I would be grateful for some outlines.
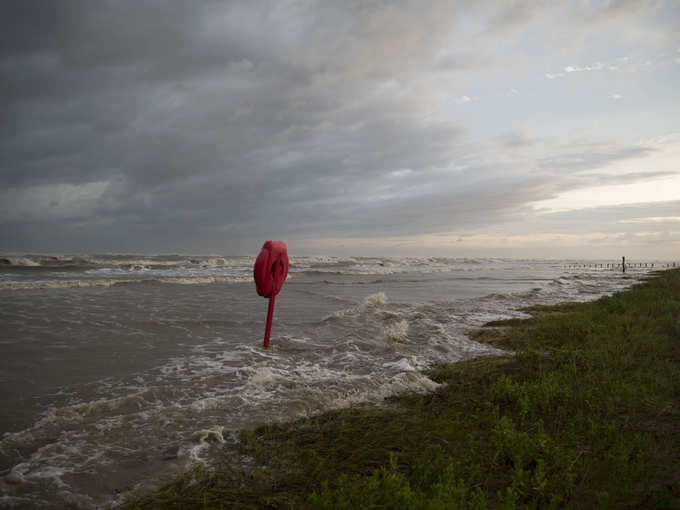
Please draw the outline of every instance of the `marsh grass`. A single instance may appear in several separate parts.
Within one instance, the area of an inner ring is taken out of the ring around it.
[[[215,471],[197,468],[153,494],[129,501],[126,508],[265,508],[356,509],[555,508],[680,508],[680,269],[660,273],[626,291],[588,303],[530,307],[531,319],[498,321],[473,334],[475,340],[492,343],[516,354],[435,367],[429,377],[445,385],[429,396],[406,394],[393,398],[387,408],[351,408],[283,424],[274,423],[241,432],[235,447],[226,449],[223,463]]]

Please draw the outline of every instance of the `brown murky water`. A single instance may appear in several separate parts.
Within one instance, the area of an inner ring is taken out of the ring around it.
[[[107,507],[132,488],[152,486],[199,460],[210,462],[234,430],[272,419],[285,419],[361,402],[380,402],[384,397],[406,390],[428,392],[438,386],[422,372],[436,362],[449,362],[498,352],[469,340],[464,332],[490,320],[523,315],[516,309],[529,304],[591,299],[632,285],[645,268],[623,274],[603,268],[568,269],[566,262],[483,259],[383,259],[293,258],[290,276],[277,300],[270,350],[261,347],[267,301],[256,295],[250,277],[253,259],[247,257],[111,256],[70,258],[15,257],[0,269],[0,389],[3,395],[0,419],[0,507],[25,508]]]

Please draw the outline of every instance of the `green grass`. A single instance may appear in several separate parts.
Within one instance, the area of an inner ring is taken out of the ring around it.
[[[350,408],[284,424],[272,424],[241,432],[237,445],[226,450],[222,465],[211,471],[199,467],[153,494],[128,501],[126,509],[176,508],[361,509],[560,508],[680,508],[680,270],[665,271],[627,291],[589,303],[532,307],[532,319],[501,321],[474,334],[475,338],[517,352],[514,356],[481,359],[434,368],[429,376],[446,385],[428,396],[407,394],[393,398],[389,408]]]

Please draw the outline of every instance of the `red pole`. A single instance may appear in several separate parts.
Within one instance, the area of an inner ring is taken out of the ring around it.
[[[268,312],[264,340],[264,348],[269,348],[270,335],[274,306],[275,300],[275,296],[276,295],[272,294],[269,301]]]
[[[287,248],[284,242],[280,241],[268,241],[264,243],[261,251],[256,260],[253,270],[253,276],[255,281],[257,294],[269,299],[269,305],[263,347],[268,349],[275,301],[275,296],[280,290],[287,277],[289,266],[289,262],[287,254]]]

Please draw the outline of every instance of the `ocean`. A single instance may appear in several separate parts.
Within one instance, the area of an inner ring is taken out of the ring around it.
[[[254,257],[163,255],[0,255],[0,390],[3,398],[0,419],[0,508],[109,508],[131,491],[151,488],[198,462],[209,464],[234,440],[237,430],[274,420],[286,420],[354,404],[380,405],[386,397],[405,391],[430,392],[439,386],[425,375],[429,367],[502,352],[468,339],[467,332],[491,320],[527,316],[518,309],[532,304],[590,300],[622,290],[664,265],[664,261],[634,261],[623,274],[614,261],[535,260],[438,258],[292,257],[288,279],[277,297],[270,349],[261,347],[268,301],[256,295],[252,274]]]

